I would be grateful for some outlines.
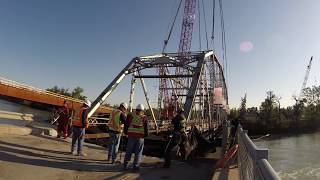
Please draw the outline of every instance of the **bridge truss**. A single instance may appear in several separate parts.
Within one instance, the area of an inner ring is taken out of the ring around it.
[[[228,96],[227,89],[224,77],[223,69],[219,62],[217,57],[212,50],[208,51],[192,52],[183,55],[180,53],[165,53],[154,55],[137,57],[132,59],[126,66],[96,99],[93,103],[89,113],[89,118],[97,110],[122,81],[127,75],[132,75],[132,81],[131,85],[129,106],[132,108],[136,80],[140,80],[142,85],[145,97],[150,110],[153,121],[152,126],[156,131],[166,131],[165,123],[156,118],[150,103],[146,86],[144,79],[167,79],[171,86],[166,87],[173,95],[174,101],[178,101],[185,110],[185,115],[190,126],[195,125],[202,131],[204,131],[217,128],[221,123],[222,119],[226,118],[226,112],[228,109]],[[165,68],[166,73],[160,74],[150,69],[156,69],[160,67]],[[183,79],[191,83],[184,83],[179,86],[175,85],[180,82]],[[183,69],[183,71],[176,73],[177,68]],[[149,74],[153,72],[155,74]]]

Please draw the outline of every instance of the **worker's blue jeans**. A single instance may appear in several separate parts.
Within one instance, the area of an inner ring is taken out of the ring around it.
[[[77,144],[77,150],[78,154],[82,152],[82,148],[84,140],[85,130],[85,128],[77,127],[78,126],[73,126],[72,144],[71,148],[71,152],[74,152],[76,144]]]
[[[139,167],[140,161],[141,163],[142,154],[144,146],[144,138],[138,138],[128,137],[128,142],[127,144],[125,157],[124,162],[124,166],[127,167],[128,163],[131,159],[132,152],[133,153],[135,153],[135,156],[133,164],[134,167]]]
[[[110,137],[109,141],[108,156],[108,161],[111,160],[115,161],[117,156],[119,146],[120,142],[121,135],[119,132],[118,134],[111,132],[109,132]]]

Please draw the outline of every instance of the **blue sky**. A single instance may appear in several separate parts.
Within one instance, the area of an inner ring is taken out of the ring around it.
[[[85,88],[85,94],[93,101],[107,85],[133,57],[158,53],[161,51],[163,41],[168,32],[168,27],[174,13],[178,0],[90,0],[54,0],[0,0],[0,76],[42,88],[47,88],[56,85],[72,89],[77,86]],[[311,71],[308,85],[318,85],[320,80],[319,71],[320,43],[319,38],[320,26],[318,22],[320,1],[316,0],[240,0],[230,0],[224,1],[224,9],[227,47],[228,51],[228,79],[230,102],[231,107],[239,107],[240,99],[246,91],[248,98],[248,106],[259,106],[265,95],[267,90],[273,90],[275,94],[282,97],[281,102],[285,106],[293,104],[292,95],[299,92],[310,56],[314,55],[314,61]],[[107,99],[111,103],[118,103],[122,101],[128,101],[128,79],[119,87],[118,93]],[[179,17],[170,43],[167,50],[171,52],[177,51],[180,35],[181,17]],[[204,0],[206,7],[208,30],[211,34],[212,16],[212,0]],[[220,30],[219,21],[216,25],[216,40],[215,50],[221,58]],[[253,48],[248,52],[240,51],[240,44],[246,41],[252,42]],[[193,50],[199,50],[198,37],[199,32],[195,25],[193,44]],[[150,100],[154,101],[157,98],[153,95]],[[202,27],[202,38],[204,38],[204,28]],[[148,89],[155,90],[154,84]],[[138,95],[137,99],[142,99],[142,95]]]

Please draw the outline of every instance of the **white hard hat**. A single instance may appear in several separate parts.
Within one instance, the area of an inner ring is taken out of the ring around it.
[[[128,107],[127,103],[124,102],[119,105],[123,107],[126,109],[128,108]]]
[[[89,100],[85,100],[84,104],[88,106],[89,107],[91,107],[91,102]]]
[[[138,104],[136,108],[136,110],[139,110],[144,111],[144,105],[142,104]]]

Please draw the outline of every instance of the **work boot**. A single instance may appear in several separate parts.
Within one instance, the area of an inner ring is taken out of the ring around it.
[[[134,166],[133,169],[134,172],[138,172],[140,169],[138,166]]]
[[[77,153],[73,150],[71,150],[70,154],[73,155],[77,155]]]
[[[121,170],[126,171],[128,170],[128,166],[129,165],[125,164],[123,165],[123,169]]]
[[[76,155],[86,157],[88,155],[82,152],[78,152],[78,154]]]

